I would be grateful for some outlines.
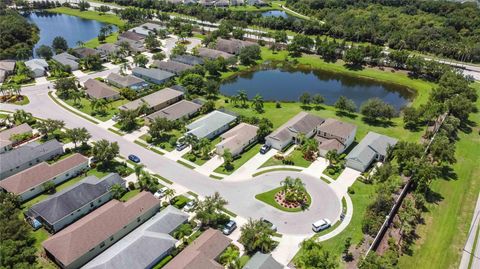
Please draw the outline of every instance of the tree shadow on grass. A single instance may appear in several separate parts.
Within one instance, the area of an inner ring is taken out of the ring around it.
[[[437,204],[444,200],[444,197],[439,193],[432,190],[428,190],[425,196],[427,202],[431,204]]]
[[[304,110],[308,111],[312,110],[312,107],[308,105],[301,105],[300,107]]]
[[[386,128],[391,127],[395,127],[396,125],[395,123],[390,120],[371,119],[365,118],[367,117],[362,117],[362,121],[367,124],[373,126]]]
[[[356,119],[358,116],[355,114],[339,110],[338,110],[334,113],[338,116],[341,117],[346,117],[352,119]]]
[[[453,180],[457,180],[458,178],[457,174],[455,172],[451,166],[447,165],[443,165],[440,169],[441,175],[440,173],[440,178],[448,181]]]
[[[348,69],[348,70],[355,71],[360,71],[364,69],[365,68],[361,65],[345,64],[344,63],[344,67]]]

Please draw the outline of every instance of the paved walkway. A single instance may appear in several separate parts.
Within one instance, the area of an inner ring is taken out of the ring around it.
[[[258,168],[260,166],[277,153],[277,150],[273,149],[271,149],[265,154],[258,153],[240,167],[229,176],[224,179],[225,180],[232,181],[236,181],[243,180],[251,178],[252,174],[254,174]]]
[[[474,212],[472,219],[468,237],[465,245],[463,249],[463,252],[459,269],[480,268],[480,233],[477,239],[477,243],[475,249],[473,249],[476,236],[477,236],[477,231],[479,227],[480,219],[480,194],[479,194]],[[470,260],[472,260],[472,264],[470,268],[469,266]]]
[[[331,183],[331,186],[336,193],[337,193],[338,197],[342,197],[346,195],[349,187],[350,187],[361,174],[361,172],[355,170],[347,167],[345,169],[335,181]]]
[[[323,176],[322,173],[328,166],[328,161],[324,158],[322,157],[318,157],[309,167],[302,171],[305,173],[314,176],[318,177]]]
[[[196,171],[201,173],[207,176],[211,175],[216,168],[223,164],[224,161],[222,157],[218,155],[214,155],[213,157],[204,164],[201,166],[195,169]]]

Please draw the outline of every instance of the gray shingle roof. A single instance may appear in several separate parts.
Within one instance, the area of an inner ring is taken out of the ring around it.
[[[173,73],[157,69],[149,69],[140,67],[136,67],[134,68],[133,68],[132,72],[134,75],[139,74],[140,76],[144,76],[155,80],[164,80],[172,77],[176,75]]]
[[[143,79],[130,75],[123,76],[117,73],[111,73],[107,76],[106,80],[117,84],[120,85],[125,88],[130,87],[138,83],[143,83],[145,82]]]
[[[376,154],[384,156],[386,155],[388,147],[393,146],[398,142],[398,140],[390,137],[373,132],[369,132],[361,141],[346,157],[346,159],[353,159],[367,166],[372,160]]]
[[[173,73],[178,75],[185,71],[194,68],[190,65],[174,61],[160,61],[156,60],[152,63],[152,67],[158,68],[158,69]]]
[[[84,87],[86,88],[85,92],[91,97],[96,99],[107,98],[114,98],[119,96],[119,92],[115,91],[113,88],[106,84],[95,79],[88,79],[88,80],[84,82]]]
[[[197,65],[197,64],[201,65],[205,62],[204,61],[202,58],[192,55],[185,54],[183,55],[178,55],[171,59],[173,61],[174,61],[190,65]]]
[[[55,139],[53,139],[42,144],[36,142],[32,142],[20,147],[0,155],[0,173],[3,173],[23,164],[33,161],[40,157],[48,154],[54,152],[61,150],[63,153],[63,145]]]
[[[53,224],[80,208],[95,200],[110,191],[110,187],[115,184],[125,185],[125,181],[116,173],[112,173],[99,180],[96,176],[90,176],[83,179],[77,183],[53,195],[47,199],[34,205],[29,209],[28,214],[29,216],[34,217],[41,216],[46,221],[51,224]]]
[[[245,265],[242,269],[282,269],[285,267],[284,266],[274,259],[271,254],[265,254],[260,252],[256,252],[252,257]]]
[[[216,110],[201,118],[186,126],[189,131],[187,133],[195,136],[198,138],[202,138],[226,125],[231,123],[236,120],[236,117]]]
[[[120,107],[120,109],[127,110],[134,110],[140,107],[145,102],[149,108],[151,108],[164,103],[171,100],[176,99],[183,95],[184,93],[175,89],[169,88],[165,88],[155,92],[125,104]]]
[[[52,59],[64,65],[67,65],[74,66],[78,65],[78,58],[70,54],[63,52],[65,53],[58,54],[53,56]]]
[[[314,130],[319,125],[324,122],[324,119],[308,113],[302,111],[288,121],[269,135],[268,137],[280,141],[284,141],[291,140],[296,134],[301,133],[306,134]]]
[[[168,235],[183,223],[188,220],[188,215],[180,210],[172,206],[169,206],[163,210],[112,246],[107,250],[85,265],[82,269],[99,269],[103,268],[128,269],[141,269],[146,268],[159,258],[167,254],[177,241],[177,240]]]
[[[218,50],[206,48],[199,48],[198,51],[200,57],[211,59],[216,59],[221,57],[225,59],[228,59],[233,57],[236,55],[231,54]]]

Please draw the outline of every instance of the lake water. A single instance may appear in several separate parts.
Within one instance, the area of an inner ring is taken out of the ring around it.
[[[25,14],[25,17],[30,21],[36,24],[40,30],[40,38],[33,51],[41,45],[46,45],[51,46],[53,39],[57,36],[61,36],[65,38],[70,48],[71,47],[76,47],[76,43],[79,41],[85,42],[94,38],[96,38],[102,27],[107,24],[98,21],[79,18],[79,17],[62,14],[43,12],[34,12]],[[118,31],[116,27],[112,25],[114,31]]]
[[[272,101],[298,101],[299,97],[302,93],[307,92],[312,95],[317,94],[321,94],[325,99],[326,104],[331,105],[335,103],[339,96],[344,96],[355,101],[358,107],[369,98],[377,97],[392,105],[398,110],[407,105],[415,94],[407,88],[394,84],[383,83],[372,80],[359,78],[320,70],[313,70],[306,68],[282,68],[262,67],[260,69],[243,72],[239,75],[222,83],[220,90],[224,95],[231,96],[236,94],[241,90],[245,90],[250,98],[254,97],[258,92],[265,100]]]
[[[280,10],[272,10],[270,11],[266,11],[261,13],[262,17],[280,17],[287,18],[292,17],[284,11]]]

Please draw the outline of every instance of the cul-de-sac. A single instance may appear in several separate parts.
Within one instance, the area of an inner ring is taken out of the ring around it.
[[[0,269],[94,269],[336,269],[423,269],[480,268],[480,2],[476,0],[61,0],[1,0],[0,5]]]

